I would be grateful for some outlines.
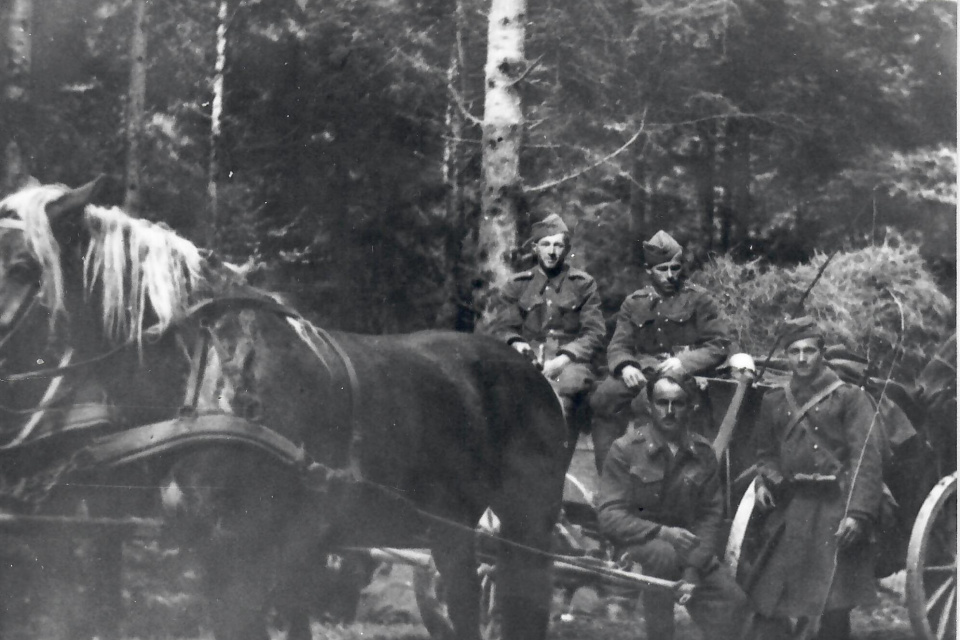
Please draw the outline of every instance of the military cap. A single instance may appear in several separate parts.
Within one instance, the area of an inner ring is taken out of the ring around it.
[[[532,225],[531,236],[527,242],[534,243],[545,237],[563,233],[569,233],[569,229],[558,214],[554,213],[537,222]]]
[[[822,331],[813,317],[809,316],[803,316],[798,318],[785,320],[782,325],[780,332],[781,343],[785,349],[797,341],[808,338],[818,338],[822,340],[824,336]]]
[[[668,262],[677,257],[682,253],[682,248],[673,237],[661,229],[648,241],[643,242],[644,257],[647,265],[651,267],[663,263]]]

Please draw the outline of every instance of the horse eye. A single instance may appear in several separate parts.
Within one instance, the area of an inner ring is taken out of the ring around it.
[[[26,283],[31,283],[37,281],[40,275],[40,269],[35,263],[26,261],[19,261],[9,266],[7,272],[9,277],[18,281]]]

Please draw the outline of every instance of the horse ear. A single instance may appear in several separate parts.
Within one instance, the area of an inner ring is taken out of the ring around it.
[[[106,176],[102,174],[92,181],[80,187],[68,191],[47,206],[47,213],[51,222],[57,221],[70,212],[79,212],[98,197],[106,182]]]

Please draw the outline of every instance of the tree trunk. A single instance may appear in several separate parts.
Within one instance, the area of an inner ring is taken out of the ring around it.
[[[482,175],[481,218],[479,232],[479,252],[481,272],[489,285],[497,287],[504,283],[511,272],[510,257],[517,241],[517,220],[521,190],[519,159],[523,120],[518,82],[526,69],[524,50],[526,7],[525,0],[492,0],[488,20],[488,46],[485,73],[485,98],[482,143]]]
[[[473,288],[463,249],[470,232],[466,220],[463,187],[463,139],[466,126],[466,117],[457,103],[458,97],[451,95],[448,101],[446,113],[446,124],[447,138],[444,148],[443,178],[447,189],[446,212],[448,223],[448,232],[445,249],[445,261],[448,269],[447,286],[447,302],[441,312],[440,323],[461,332],[471,332],[475,328],[476,316],[474,311]],[[465,101],[466,89],[463,38],[465,27],[463,0],[457,0],[455,12],[456,38],[451,53],[447,76],[448,86],[458,92],[460,101]]]
[[[130,213],[139,213],[141,206],[141,162],[140,145],[143,129],[146,87],[146,32],[145,28],[146,0],[135,0],[133,7],[134,21],[130,47],[131,64],[127,111],[127,131],[126,188],[123,207]]]
[[[698,127],[701,144],[695,163],[696,180],[698,199],[702,217],[701,228],[703,236],[702,245],[707,253],[713,250],[714,241],[715,203],[715,194],[716,174],[715,167],[716,141],[712,128],[712,124],[703,124]]]
[[[226,60],[226,51],[228,8],[228,0],[219,0],[218,7],[216,42],[216,57],[213,84],[208,175],[209,217],[206,227],[206,246],[211,249],[215,248],[219,223],[218,181],[220,172],[220,157],[219,152],[222,130],[222,117],[224,94],[224,75]]]
[[[4,165],[0,187],[5,192],[16,190],[29,172],[28,134],[32,131],[29,88],[32,56],[32,34],[33,0],[10,0],[5,42],[7,67],[6,81],[0,118],[0,130],[5,133],[2,140]]]
[[[633,180],[630,185],[630,197],[629,201],[630,213],[629,222],[630,254],[629,258],[636,264],[642,264],[643,259],[642,242],[649,235],[649,188],[647,184],[647,168],[640,151],[635,151],[632,157],[631,176]],[[638,144],[638,148],[642,148],[642,144]]]

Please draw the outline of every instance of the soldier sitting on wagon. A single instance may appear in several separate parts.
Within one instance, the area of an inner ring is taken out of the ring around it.
[[[604,459],[613,441],[624,433],[631,416],[631,404],[643,388],[647,380],[658,374],[679,375],[695,375],[709,371],[723,363],[728,353],[730,343],[728,326],[720,317],[717,307],[706,292],[700,288],[685,283],[682,260],[682,248],[670,235],[661,230],[648,242],[643,243],[644,255],[651,284],[634,292],[625,299],[618,313],[616,328],[607,351],[609,374],[599,385],[591,400],[593,415],[592,433],[597,471],[602,471]],[[645,416],[649,412],[642,394],[639,399],[641,414]]]
[[[639,563],[644,574],[671,580],[682,579],[696,587],[686,606],[695,623],[712,639],[725,640],[739,637],[748,614],[747,599],[728,568],[720,563],[718,556],[723,515],[723,505],[719,466],[710,442],[689,430],[690,411],[694,395],[691,377],[660,372],[654,374],[644,387],[651,404],[651,421],[614,442],[606,459],[601,479],[598,516],[601,530],[615,545],[623,560]],[[671,640],[674,632],[673,593],[644,591],[644,612],[648,639]]]
[[[503,339],[519,352],[537,361],[560,400],[565,414],[570,422],[596,381],[591,362],[600,352],[605,331],[597,285],[594,279],[584,271],[569,266],[566,261],[571,249],[569,228],[556,213],[533,225],[530,239],[537,262],[536,268],[515,274],[499,292],[495,318],[489,332]]]

